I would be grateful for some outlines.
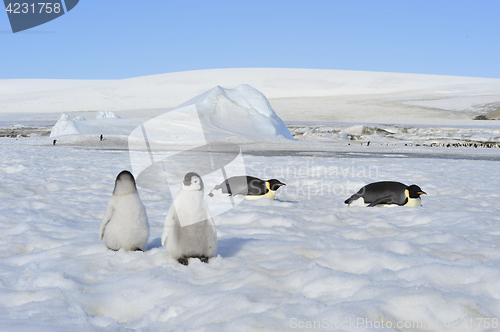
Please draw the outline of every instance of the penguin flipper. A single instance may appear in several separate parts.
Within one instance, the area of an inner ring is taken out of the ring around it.
[[[351,197],[344,201],[345,204],[349,204],[354,201],[358,199],[360,197],[362,197],[360,195],[356,194],[352,195]]]
[[[169,210],[164,223],[164,227],[162,235],[161,243],[164,247],[170,231],[174,225],[175,221],[175,215],[176,215],[175,211],[175,207],[173,203],[172,204]]]
[[[104,216],[103,217],[100,227],[100,231],[99,233],[100,239],[102,242],[105,231],[105,229],[107,225],[111,219],[114,211],[113,204],[112,206],[111,200],[108,205],[107,209]]]
[[[396,203],[392,200],[392,196],[390,195],[386,195],[388,196],[383,196],[376,199],[368,205],[368,207],[372,207],[381,204],[394,204]]]

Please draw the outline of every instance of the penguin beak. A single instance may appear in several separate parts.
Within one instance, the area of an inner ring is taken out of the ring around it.
[[[427,195],[427,193],[423,191],[418,191],[420,192],[416,192],[420,195],[424,194]]]

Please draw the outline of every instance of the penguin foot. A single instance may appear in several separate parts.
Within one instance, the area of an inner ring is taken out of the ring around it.
[[[185,257],[180,257],[182,258],[178,258],[178,262],[183,265],[187,266],[188,264],[188,259]]]
[[[206,263],[208,263],[209,259],[208,257],[204,256],[199,256],[201,257],[197,257],[199,258],[201,262]]]
[[[139,251],[143,252],[143,250],[142,249],[137,247],[138,248],[134,248],[133,251]]]

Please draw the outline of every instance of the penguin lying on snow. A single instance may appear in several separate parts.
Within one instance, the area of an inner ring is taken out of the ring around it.
[[[349,206],[367,206],[371,207],[377,205],[391,205],[408,206],[412,207],[421,205],[421,200],[420,195],[427,194],[417,185],[406,186],[405,184],[399,182],[385,181],[368,184],[363,187],[355,194],[345,201],[345,204],[349,204]]]
[[[140,250],[145,251],[149,235],[149,227],[147,215],[144,207],[139,197],[133,175],[127,171],[122,171],[116,178],[114,190],[106,211],[101,223],[100,230],[100,240],[104,240],[107,247],[112,250],[118,250],[122,248],[126,250]]]
[[[256,200],[264,197],[272,200],[275,199],[276,192],[280,187],[285,185],[285,184],[275,179],[265,181],[255,177],[249,176],[236,176],[227,179],[220,184],[214,187],[208,195],[208,196],[213,197],[214,195],[221,196],[226,196],[233,195],[231,196],[241,195],[248,200]]]
[[[209,258],[214,257],[216,252],[217,240],[215,225],[207,205],[203,198],[204,186],[202,179],[197,173],[189,172],[185,176],[180,190],[170,208],[166,217],[162,237],[162,245],[166,245],[169,255],[183,265],[188,265],[188,258],[199,258],[203,263],[208,263]]]

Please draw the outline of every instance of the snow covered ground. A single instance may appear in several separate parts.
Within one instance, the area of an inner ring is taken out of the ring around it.
[[[90,124],[77,136],[0,137],[0,326],[7,331],[256,331],[325,330],[354,331],[498,331],[500,315],[500,201],[499,147],[446,147],[446,143],[500,143],[500,125],[494,121],[472,121],[473,117],[500,101],[499,80],[325,71],[275,70],[263,78],[263,70],[221,70],[219,83],[209,71],[178,73],[119,81],[58,83],[41,85],[36,82],[0,82],[3,89],[0,98],[0,128],[16,132],[29,126],[50,130],[62,113],[85,116]],[[123,169],[132,169],[125,133],[137,126],[137,118],[149,119],[229,80],[244,80],[226,87],[247,83],[264,93],[277,113],[297,140],[245,141],[240,144],[248,174],[266,179],[275,177],[288,185],[280,189],[275,200],[244,201],[229,211],[215,217],[218,236],[217,256],[208,265],[192,259],[187,267],[172,260],[160,242],[164,219],[172,200],[169,190],[138,188],[152,227],[147,252],[108,251],[98,237],[100,223],[112,191],[116,175]],[[385,179],[418,184],[428,195],[422,197],[422,208],[347,208],[343,201],[365,184]],[[161,98],[140,107],[139,100],[151,100],[151,86],[167,90],[175,85],[174,79],[193,93],[177,103],[161,105]],[[110,111],[112,107],[87,108],[85,92],[114,91],[110,103],[121,119],[94,119],[97,110]],[[133,91],[132,109],[119,108],[123,96]],[[410,103],[402,116],[394,113],[402,102]],[[446,90],[449,103],[435,97]],[[416,100],[435,100],[438,104],[422,105]],[[349,110],[334,112],[338,105],[351,105]],[[67,99],[55,92],[69,88]],[[62,107],[72,103],[77,113]],[[105,130],[105,140],[101,142],[97,135]],[[14,101],[26,100],[16,110]],[[286,88],[296,91],[285,96]],[[29,93],[22,98],[24,86]],[[431,143],[445,143],[431,148]]]

